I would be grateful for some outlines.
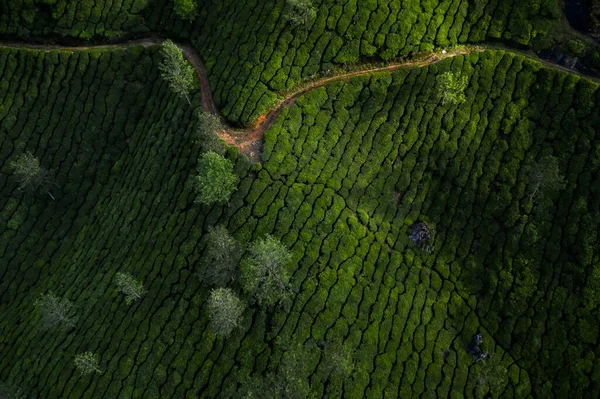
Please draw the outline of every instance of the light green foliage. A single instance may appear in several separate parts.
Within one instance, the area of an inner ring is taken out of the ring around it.
[[[20,185],[19,189],[22,190],[34,191],[40,188],[47,192],[50,197],[54,200],[54,196],[49,191],[51,187],[56,186],[56,182],[51,171],[49,171],[40,166],[39,160],[29,152],[27,152],[18,156],[10,165]]]
[[[232,289],[226,288],[218,288],[211,291],[207,306],[210,317],[210,328],[217,335],[226,337],[239,325],[246,305],[241,301]]]
[[[226,227],[219,225],[215,227],[209,227],[206,237],[206,247],[201,264],[201,268],[197,273],[199,278],[209,286],[223,287],[233,282],[236,278],[239,262],[243,254],[243,248],[242,244],[230,235]]]
[[[219,117],[209,112],[199,109],[196,114],[198,120],[196,124],[196,135],[195,139],[204,152],[211,151],[217,153],[222,153],[224,148],[223,144],[218,136],[218,132],[224,129]]]
[[[250,244],[248,251],[248,255],[241,263],[242,283],[245,292],[255,297],[261,306],[269,307],[280,301],[286,294],[289,288],[288,286],[290,277],[286,267],[292,259],[292,253],[277,239],[269,234],[262,238]]]
[[[173,0],[174,4],[174,9],[177,15],[181,18],[187,20],[192,20],[196,18],[198,14],[197,9],[197,5],[196,0]]]
[[[46,294],[42,294],[38,300],[36,300],[35,305],[42,318],[44,328],[52,328],[60,325],[63,328],[70,328],[75,327],[78,317],[75,310],[75,306],[72,302],[65,298],[61,298],[50,292]]]
[[[168,83],[171,90],[175,93],[186,98],[190,106],[189,92],[195,87],[195,72],[192,66],[185,58],[183,52],[175,43],[170,40],[163,41],[161,52],[162,56],[162,60],[159,66],[161,77]]]
[[[458,105],[465,102],[466,98],[464,92],[468,84],[468,77],[449,71],[437,76],[437,85],[438,93],[443,105],[449,104],[454,105]]]
[[[527,165],[525,169],[529,182],[528,190],[529,192],[529,201],[532,202],[538,198],[542,198],[564,188],[565,184],[564,178],[559,169],[558,159],[554,156],[548,155],[538,161],[534,161]]]
[[[26,396],[23,390],[14,384],[8,383],[0,383],[0,399],[24,399]]]
[[[316,17],[316,9],[313,5],[311,0],[286,0],[286,5],[285,18],[293,25],[306,25]]]
[[[77,369],[82,375],[90,374],[95,372],[102,373],[99,367],[99,359],[97,355],[91,352],[84,352],[84,353],[76,355],[74,359],[74,362]]]
[[[128,305],[137,300],[142,298],[147,292],[144,288],[142,282],[136,280],[131,274],[119,272],[120,273],[116,273],[114,280],[117,285],[118,291],[126,295],[125,301]]]
[[[196,202],[207,205],[227,202],[232,194],[236,189],[238,178],[233,171],[233,163],[219,154],[209,151],[200,156],[198,164],[198,174],[196,178],[196,185],[198,193],[196,198]]]

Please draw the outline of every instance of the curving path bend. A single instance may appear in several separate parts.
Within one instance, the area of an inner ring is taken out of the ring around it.
[[[486,51],[486,47],[479,45],[463,46],[448,50],[438,50],[427,53],[416,59],[395,61],[377,66],[369,65],[358,66],[354,71],[336,73],[332,76],[320,77],[307,82],[302,86],[284,95],[275,106],[260,116],[254,126],[247,128],[236,128],[232,126],[221,116],[225,130],[217,133],[228,145],[234,145],[253,162],[259,162],[261,157],[263,135],[272,125],[284,109],[294,104],[297,98],[311,91],[328,84],[360,76],[366,76],[381,72],[389,72],[403,68],[424,67],[437,63],[445,59],[474,52]],[[25,40],[13,41],[0,39],[0,47],[13,48],[20,48],[44,51],[60,50],[65,51],[78,51],[123,48],[135,46],[149,47],[160,45],[167,39],[156,36],[150,36],[142,38],[118,41],[109,44],[75,45],[65,45],[48,42],[41,44],[32,43]],[[216,115],[221,115],[214,99],[203,60],[199,52],[189,44],[172,40],[182,51],[195,70],[198,78],[201,91],[201,102],[203,109]],[[538,58],[534,58],[545,66],[573,73],[577,72]],[[532,58],[529,54],[504,47],[505,50],[517,53]]]

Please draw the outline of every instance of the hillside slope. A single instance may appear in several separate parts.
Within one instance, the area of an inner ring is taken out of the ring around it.
[[[144,0],[122,1],[104,0],[71,2],[66,0],[24,2],[20,0],[9,0],[0,4],[0,34],[21,36],[58,35],[84,38],[113,37],[129,34],[152,32],[188,39],[193,42],[205,59],[216,101],[223,113],[231,122],[250,124],[270,105],[276,101],[278,91],[292,86],[303,78],[335,67],[367,58],[392,59],[421,51],[463,43],[479,43],[486,40],[501,40],[518,46],[527,45],[535,38],[546,34],[560,19],[560,2],[556,0],[542,0],[533,5],[527,1],[497,0],[473,1],[461,0],[427,1],[359,1],[355,0],[333,1],[313,1],[317,16],[305,26],[293,26],[285,17],[289,11],[284,0],[272,1],[210,0],[199,2],[198,15],[191,21],[181,19],[175,14],[170,0]]]
[[[0,51],[4,99],[0,118],[3,140],[0,155],[0,263],[0,381],[12,380],[40,397],[231,397],[248,374],[254,378],[276,369],[283,355],[295,348],[304,354],[306,376],[319,397],[473,396],[489,390],[511,396],[598,396],[597,300],[589,294],[597,288],[597,256],[600,99],[598,85],[499,50],[460,56],[430,67],[407,69],[334,83],[308,93],[283,112],[266,135],[262,164],[251,166],[231,151],[241,182],[229,205],[206,208],[195,205],[192,184],[198,149],[193,143],[193,111],[158,80],[156,48],[72,52]],[[202,237],[208,226],[221,223],[245,243],[271,232],[294,251],[293,298],[272,313],[252,306],[245,312],[242,326],[227,339],[219,339],[207,329],[206,290],[193,275],[204,248]],[[43,194],[20,194],[7,164],[26,149],[39,156],[44,166],[56,169],[60,187],[53,202]],[[51,290],[76,302],[81,319],[73,330],[42,332],[33,310],[38,295]],[[526,165],[554,153],[567,182],[559,197],[552,194],[533,206],[527,199]],[[469,77],[466,104],[444,107],[435,96],[436,76],[449,69]],[[322,344],[341,341],[354,350],[355,370],[346,380],[327,373]],[[128,307],[112,281],[118,271],[128,271],[143,281],[149,292],[142,300]],[[479,329],[495,363],[493,378],[483,379],[482,364],[474,364],[463,348]],[[407,235],[416,220],[436,225],[436,248],[431,256],[415,248]],[[75,372],[72,356],[88,350],[99,353],[103,374],[83,377]]]

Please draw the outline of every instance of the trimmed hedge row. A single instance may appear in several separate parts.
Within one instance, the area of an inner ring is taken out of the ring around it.
[[[484,0],[472,2],[456,0],[410,2],[362,0],[314,1],[318,16],[306,26],[291,27],[285,17],[285,1],[210,0],[199,2],[199,17],[192,23],[177,18],[170,0],[131,0],[127,1],[85,0],[76,3],[65,0],[37,3],[10,0],[0,5],[0,33],[24,36],[54,34],[87,38],[99,36],[111,37],[125,33],[158,32],[189,39],[195,44],[205,59],[215,98],[223,113],[229,120],[243,124],[252,123],[276,101],[278,91],[289,88],[302,79],[344,64],[374,57],[388,60],[418,52],[463,43],[477,43],[491,39],[499,39],[526,46],[536,37],[545,35],[560,19],[561,13],[559,0],[542,0],[535,3],[500,0]]]

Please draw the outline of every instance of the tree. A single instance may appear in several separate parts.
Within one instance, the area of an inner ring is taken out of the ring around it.
[[[450,104],[458,105],[466,101],[466,98],[464,92],[468,84],[468,77],[453,73],[454,72],[446,72],[436,77],[438,91],[438,95],[441,99],[443,105]]]
[[[124,293],[126,296],[125,302],[129,305],[134,301],[143,297],[146,292],[141,282],[136,280],[131,274],[119,272],[115,276],[114,280],[117,285],[118,291]]]
[[[232,237],[224,226],[220,225],[215,227],[210,227],[206,236],[206,247],[202,261],[202,268],[197,274],[200,279],[208,285],[220,287],[225,286],[235,280],[238,266],[240,260],[243,252],[243,247],[241,243]]]
[[[180,96],[184,96],[191,106],[191,102],[188,95],[193,88],[195,81],[195,73],[193,68],[185,58],[182,50],[170,40],[163,41],[161,52],[163,58],[159,66],[161,78],[167,82],[171,90]]]
[[[525,171],[529,181],[529,202],[533,202],[536,198],[545,196],[564,188],[565,184],[564,178],[560,173],[558,161],[556,157],[549,155],[542,157],[539,162],[534,162],[525,167]]]
[[[200,144],[204,152],[211,151],[217,153],[223,153],[223,145],[218,135],[219,131],[223,130],[223,126],[219,117],[218,116],[200,109],[196,115],[198,120],[196,124],[196,142]]]
[[[210,317],[210,328],[215,334],[226,337],[238,326],[245,308],[244,304],[232,290],[228,288],[218,288],[212,290],[208,301],[208,310]]]
[[[242,286],[247,293],[255,297],[261,306],[271,306],[283,299],[287,291],[290,277],[286,269],[286,265],[292,260],[292,254],[279,240],[267,234],[263,239],[253,242],[248,249],[249,256],[241,262]]]
[[[331,342],[325,345],[323,355],[325,371],[327,375],[333,375],[343,379],[351,374],[354,368],[354,353],[348,346],[338,342]]]
[[[54,201],[55,197],[50,193],[50,188],[57,185],[52,172],[40,166],[39,160],[29,152],[18,155],[18,157],[9,164],[13,170],[16,177],[20,184],[19,190],[24,191],[34,191],[41,187]]]
[[[312,20],[316,17],[316,9],[313,5],[311,0],[286,0],[286,10],[284,16],[286,20],[290,22],[292,26],[296,26],[301,24],[306,25]]]
[[[198,174],[196,178],[196,184],[198,195],[195,202],[207,205],[218,203],[228,202],[229,198],[236,189],[238,178],[233,171],[233,164],[221,155],[210,151],[201,155],[198,166]]]
[[[0,383],[0,399],[22,399],[26,397],[25,393],[17,385],[9,383]]]
[[[76,367],[81,374],[84,375],[90,374],[94,372],[103,373],[99,368],[99,363],[98,356],[91,352],[86,352],[75,356],[74,360]]]
[[[78,317],[76,314],[75,307],[73,303],[67,299],[58,297],[51,292],[47,294],[42,294],[35,304],[38,311],[42,316],[44,328],[51,328],[60,325],[64,328],[70,328],[75,327]]]
[[[195,19],[198,14],[197,11],[197,5],[195,0],[174,0],[174,10],[179,17],[187,20],[191,20]]]

